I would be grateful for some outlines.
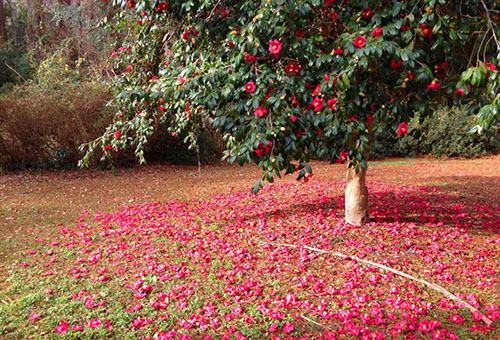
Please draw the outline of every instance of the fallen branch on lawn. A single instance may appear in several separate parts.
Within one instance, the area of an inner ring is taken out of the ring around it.
[[[332,331],[330,330],[334,330],[333,329],[327,326],[313,320],[309,318],[304,316],[305,315],[300,315],[301,318],[307,321],[323,328]]]
[[[427,286],[432,289],[440,292],[446,296],[451,299],[459,302],[465,305],[472,313],[476,312],[480,314],[483,322],[484,322],[488,325],[491,325],[492,321],[473,306],[466,301],[456,296],[442,287],[438,285],[413,276],[392,268],[378,263],[367,260],[364,260],[355,256],[346,255],[338,252],[324,250],[307,246],[300,246],[296,245],[279,243],[267,242],[261,242],[260,245],[264,245],[268,244],[270,245],[287,247],[292,248],[302,248],[321,253],[325,253],[340,257],[346,259],[351,259],[373,266],[380,268],[398,275],[418,282]]]

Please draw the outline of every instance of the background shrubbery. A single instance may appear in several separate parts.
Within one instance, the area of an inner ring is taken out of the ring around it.
[[[81,156],[78,149],[81,144],[100,135],[105,128],[111,121],[113,113],[105,104],[111,99],[111,93],[104,83],[93,80],[79,70],[80,60],[73,64],[59,52],[53,54],[41,63],[34,75],[33,79],[15,87],[10,91],[0,96],[0,164],[11,170],[26,168],[65,168],[74,166]]]
[[[450,157],[473,158],[489,154],[496,154],[500,152],[500,125],[495,125],[481,134],[468,134],[474,123],[474,117],[467,106],[455,107],[451,108],[445,107],[434,112],[431,116],[423,117],[418,114],[408,123],[408,134],[400,137],[380,133],[376,133],[376,140],[373,146],[372,155],[376,158],[386,157],[428,155],[435,157]]]

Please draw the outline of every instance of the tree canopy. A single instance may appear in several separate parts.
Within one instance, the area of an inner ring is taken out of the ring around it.
[[[159,128],[167,128],[173,136],[183,134],[194,149],[201,129],[210,124],[224,135],[227,145],[224,157],[230,162],[246,163],[255,162],[264,169],[262,179],[255,184],[254,190],[284,173],[298,173],[298,179],[307,178],[313,173],[307,162],[313,157],[328,158],[334,162],[348,161],[355,169],[366,168],[374,130],[385,128],[389,134],[406,134],[406,123],[417,111],[423,118],[439,105],[469,103],[472,113],[476,114],[477,126],[471,131],[480,133],[497,119],[500,102],[498,67],[500,59],[500,8],[495,0],[466,1],[424,0],[393,1],[343,0],[282,0],[240,1],[218,0],[184,1],[114,0],[113,5],[122,9],[103,23],[118,37],[113,55],[117,75],[114,79],[116,115],[114,122],[102,137],[84,146],[87,154],[83,160],[84,165],[97,148],[102,148],[108,158],[115,152],[133,146],[139,161],[144,162],[143,151],[149,137]]]

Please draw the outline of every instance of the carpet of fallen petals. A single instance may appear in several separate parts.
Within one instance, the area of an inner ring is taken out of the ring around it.
[[[59,223],[55,234],[37,239],[17,262],[0,295],[0,338],[81,339],[325,339],[496,339],[500,333],[500,207],[458,196],[436,186],[392,185],[373,181],[369,182],[371,222],[363,227],[347,225],[342,219],[344,182],[321,178],[307,182],[283,182],[267,186],[255,196],[248,190],[229,190],[202,197],[123,206],[113,212],[84,213],[73,223]],[[488,325],[463,305],[417,282],[349,258],[345,259],[304,248],[305,246],[336,252],[379,263],[441,286],[473,306],[494,323]]]

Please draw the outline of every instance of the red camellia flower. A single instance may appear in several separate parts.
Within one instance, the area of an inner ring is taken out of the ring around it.
[[[266,108],[262,108],[264,107],[260,106],[255,110],[254,115],[254,116],[258,117],[262,117],[266,114],[268,113],[268,109]]]
[[[169,5],[165,2],[160,2],[157,7],[158,10],[160,10],[164,11],[168,9],[169,7]]]
[[[496,71],[497,69],[495,65],[491,63],[487,62],[486,64],[485,62],[485,66],[486,66],[492,71]]]
[[[379,28],[374,29],[372,33],[372,37],[380,37],[383,33],[383,28],[381,27],[377,27]]]
[[[427,29],[426,24],[422,24],[418,27],[422,30],[422,36],[425,37],[432,37],[433,35],[433,33],[432,28],[428,28]]]
[[[296,122],[297,120],[297,116],[291,116],[290,119],[292,122]]]
[[[392,59],[391,63],[391,67],[395,69],[400,68],[401,68],[403,60],[401,59],[398,61],[397,61],[393,59]]]
[[[118,132],[114,132],[116,133],[114,134],[116,139],[120,139],[121,138],[121,134],[120,131],[116,131]]]
[[[440,90],[441,88],[441,84],[434,81],[432,83],[428,85],[427,90],[435,89],[436,90]]]
[[[363,13],[362,17],[365,19],[371,18],[374,14],[371,9],[371,7],[368,7],[368,9],[362,9],[362,13]]]
[[[244,58],[245,62],[250,63],[254,62],[258,59],[256,57],[250,54],[245,54]]]
[[[256,89],[255,84],[253,81],[248,82],[245,86],[245,90],[249,93],[253,93],[255,90]]]
[[[329,99],[327,103],[328,107],[335,111],[336,111],[335,106],[337,103],[338,102],[334,99]]]
[[[296,30],[295,33],[295,37],[298,38],[304,38],[304,31],[300,30]]]
[[[285,68],[285,72],[289,75],[295,75],[299,73],[302,69],[302,67],[300,64],[293,62],[295,63],[288,64]]]
[[[339,55],[342,54],[343,54],[343,48],[342,50],[341,45],[339,45],[335,50],[334,48],[334,53]]]
[[[463,89],[461,88],[457,89],[454,93],[455,95],[460,94],[464,95],[465,93]]]
[[[323,108],[323,99],[316,96],[312,102],[312,106],[313,106],[315,111],[317,112]]]
[[[324,2],[324,6],[326,7],[333,3],[334,3],[335,0],[325,0]]]
[[[367,39],[363,36],[358,36],[354,41],[353,43],[356,47],[361,48],[363,48],[365,44],[366,40]]]
[[[399,136],[407,134],[408,130],[407,124],[406,122],[402,122],[402,124],[401,122],[398,128],[398,134]]]
[[[273,54],[274,56],[278,55],[282,48],[282,44],[276,39],[269,43],[269,52]]]

